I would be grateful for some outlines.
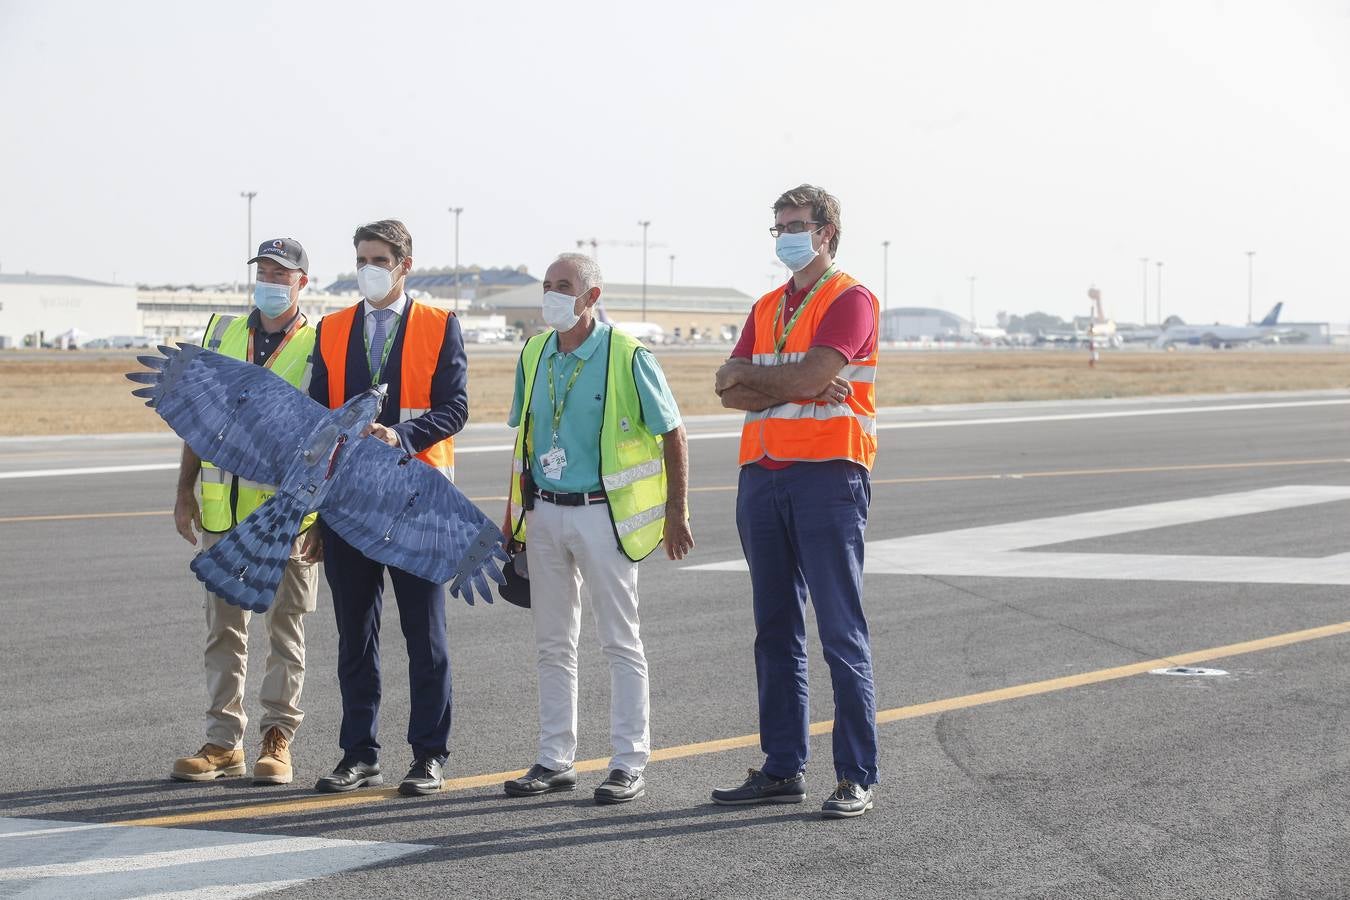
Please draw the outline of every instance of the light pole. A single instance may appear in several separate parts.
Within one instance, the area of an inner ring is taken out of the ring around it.
[[[259,192],[255,191],[240,192],[241,197],[247,199],[247,246],[248,258],[253,257],[255,248],[252,243],[252,202]],[[252,263],[246,265],[246,294],[252,295]]]
[[[675,254],[669,254],[670,270],[670,274],[669,278],[670,284],[673,288],[674,282]]]
[[[881,339],[886,339],[885,315],[888,303],[888,261],[890,241],[886,240],[882,242],[883,252],[883,278],[882,315],[878,330],[878,334]]]
[[[1156,295],[1157,315],[1157,320],[1160,328],[1163,322],[1162,303],[1162,285],[1163,261],[1156,261],[1157,271]]]
[[[1149,259],[1146,257],[1140,257],[1142,277],[1143,303],[1143,318],[1140,325],[1147,325],[1147,276]]]
[[[1246,254],[1248,262],[1248,314],[1247,319],[1249,325],[1254,321],[1253,314],[1253,258],[1256,251],[1248,250]]]
[[[447,210],[454,215],[454,271],[453,294],[455,312],[459,312],[460,286],[459,232],[459,223],[460,215],[463,211],[463,207],[451,207]]]
[[[975,290],[976,276],[972,275],[969,278],[969,290],[970,320],[972,336],[976,327],[975,300]]]
[[[643,228],[643,247],[642,292],[642,321],[647,321],[647,295],[648,229],[651,223],[650,220],[641,220],[637,224]]]
[[[883,249],[883,288],[882,309],[883,315],[888,307],[888,261],[890,241],[885,239],[882,243]]]

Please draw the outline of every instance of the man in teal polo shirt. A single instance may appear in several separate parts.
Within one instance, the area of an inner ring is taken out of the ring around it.
[[[577,658],[582,582],[589,588],[599,639],[610,668],[612,756],[609,775],[595,791],[596,803],[622,803],[644,795],[644,770],[650,753],[648,670],[639,630],[637,583],[638,561],[662,542],[670,559],[683,559],[694,545],[687,519],[687,446],[678,408],[656,360],[636,339],[596,319],[593,310],[602,288],[599,267],[591,257],[567,252],[548,268],[544,282],[543,317],[553,330],[531,339],[520,358],[509,425],[518,428],[513,502],[508,524],[514,539],[525,543],[538,658],[540,739],[536,764],[522,777],[505,783],[506,794],[525,797],[576,788]]]

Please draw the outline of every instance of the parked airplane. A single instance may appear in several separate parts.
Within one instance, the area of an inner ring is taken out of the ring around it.
[[[1259,323],[1242,326],[1217,324],[1209,325],[1195,325],[1177,324],[1167,327],[1156,340],[1154,346],[1162,348],[1177,344],[1204,345],[1217,348],[1257,342],[1277,343],[1295,333],[1289,329],[1280,329],[1277,324],[1283,303],[1277,303]]]
[[[660,344],[666,342],[666,336],[663,328],[656,323],[644,322],[625,322],[613,321],[612,327],[622,330],[637,338],[641,341],[648,344]]]

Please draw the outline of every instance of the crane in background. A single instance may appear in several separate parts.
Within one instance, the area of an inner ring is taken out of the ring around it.
[[[598,246],[642,247],[644,243],[640,240],[599,240],[593,237],[588,239],[576,239],[577,250],[584,250],[588,245],[591,249],[591,255],[598,263]],[[645,245],[649,248],[666,248],[668,244],[661,242],[649,242]]]

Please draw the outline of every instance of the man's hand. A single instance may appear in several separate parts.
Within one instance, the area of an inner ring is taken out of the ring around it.
[[[753,365],[750,361],[740,357],[732,357],[717,370],[715,382],[715,392],[720,395],[724,392],[738,383],[738,376],[742,367]]]
[[[843,403],[851,393],[852,389],[851,384],[848,380],[836,375],[832,378],[831,383],[811,400],[815,402],[832,403]]]
[[[303,563],[312,564],[323,560],[323,546],[319,528],[316,523],[300,535],[298,547],[299,558]]]
[[[202,531],[202,526],[199,506],[194,491],[190,489],[177,491],[174,513],[175,526],[179,534],[192,545],[196,546],[198,542],[196,535]]]
[[[667,503],[666,516],[663,540],[665,544],[667,556],[670,560],[683,560],[695,546],[690,527],[686,518],[686,510],[684,506]]]
[[[361,436],[364,437],[368,435],[373,436],[382,442],[397,449],[402,447],[397,433],[392,429],[378,423],[372,423],[363,430]]]

